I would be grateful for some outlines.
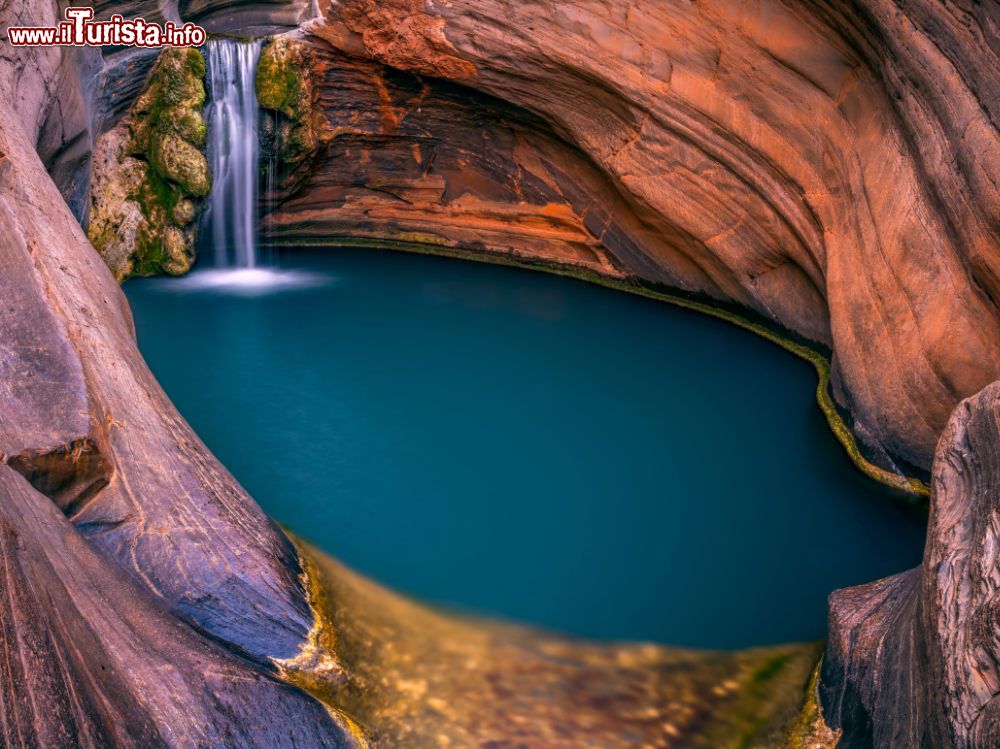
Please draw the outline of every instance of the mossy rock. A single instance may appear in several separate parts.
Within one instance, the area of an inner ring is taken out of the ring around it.
[[[302,43],[283,37],[275,37],[261,52],[255,77],[255,88],[258,101],[262,107],[280,112],[290,119],[297,120],[309,116],[311,108],[312,92],[311,80],[307,72],[310,61]]]
[[[183,192],[181,188],[171,184],[161,177],[158,170],[151,164],[147,164],[145,177],[139,185],[137,190],[130,196],[139,203],[146,217],[159,225],[165,224],[172,215],[176,206],[183,198]]]
[[[204,105],[206,96],[204,85],[206,67],[203,55],[195,48],[167,48],[160,54],[146,90],[137,100],[133,108],[133,113],[146,114],[154,114],[163,108],[176,107],[188,109],[198,109]]]
[[[178,49],[168,48],[161,53],[146,88],[136,101],[131,110],[131,138],[128,150],[134,155],[141,155],[147,152],[156,137],[168,133],[175,133],[200,148],[204,146],[207,130],[202,113],[206,97],[204,84],[205,72],[204,58],[198,50],[192,48]]]
[[[162,266],[164,271],[171,275],[182,275],[190,270],[193,263],[193,257],[191,243],[187,235],[176,227],[168,226],[165,230],[163,241],[163,249],[167,257]]]
[[[139,206],[143,219],[132,239],[133,246],[127,275],[181,274],[190,269],[193,261],[194,234],[191,225],[195,220],[202,198],[210,192],[211,182],[208,163],[203,151],[207,138],[207,127],[202,112],[206,97],[204,82],[206,71],[204,58],[196,48],[165,49],[158,59],[146,88],[133,105],[127,121],[126,153],[143,166],[141,177],[131,180],[127,198]]]
[[[179,108],[170,108],[162,111],[156,132],[159,135],[173,134],[191,143],[199,149],[204,148],[207,140],[207,125],[199,109],[194,110]]]
[[[179,227],[183,227],[187,226],[193,222],[197,214],[197,207],[192,199],[184,198],[177,201],[171,215],[174,224]]]
[[[265,119],[264,147],[281,166],[286,177],[301,173],[300,166],[314,158],[319,149],[328,138],[328,129],[314,99],[315,87],[313,78],[314,64],[313,54],[308,44],[296,39],[280,36],[271,40],[261,52],[255,78],[255,89],[258,102],[268,115]]]
[[[169,260],[164,246],[162,228],[154,225],[147,220],[141,225],[136,237],[136,245],[132,257],[131,276],[147,276],[158,275],[162,273],[164,264]]]
[[[203,197],[208,194],[211,186],[207,161],[203,153],[192,144],[175,134],[165,134],[152,143],[149,154],[151,166],[160,177],[177,185],[182,193],[195,197]]]

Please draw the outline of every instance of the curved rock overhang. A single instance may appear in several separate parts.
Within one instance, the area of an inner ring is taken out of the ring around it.
[[[1000,5],[946,0],[650,3],[509,4],[490,0],[342,0],[295,34],[313,49],[318,106],[330,130],[299,183],[276,199],[269,230],[286,242],[368,238],[507,252],[673,285],[736,303],[832,348],[841,401],[857,416],[857,430],[917,465],[929,466],[939,434],[927,555],[922,569],[832,596],[831,643],[820,689],[829,718],[850,745],[993,746],[997,740],[993,533],[999,489],[994,473],[998,427],[996,386],[960,404],[997,378],[1000,361],[1000,196],[995,175],[1000,173]],[[0,410],[0,539],[5,567],[4,652],[12,669],[62,704],[34,703],[8,679],[1,682],[7,745],[69,740],[183,746],[240,736],[257,745],[350,745],[349,730],[303,693],[276,678],[272,659],[293,657],[313,626],[293,548],[177,415],[138,355],[124,298],[64,204],[46,166],[71,204],[78,201],[89,139],[117,118],[140,87],[149,55],[112,49],[98,62],[90,52],[16,49],[0,47]],[[302,5],[102,4],[100,12],[194,17],[223,32],[249,27],[283,30],[312,16]],[[3,21],[52,23],[56,5],[19,0],[4,7]],[[119,676],[163,663],[170,690],[132,689]],[[271,723],[263,726],[231,698],[238,693],[268,708]],[[34,649],[44,658],[34,674],[15,655]],[[59,650],[66,641],[92,643],[92,656]]]
[[[0,47],[0,421],[0,539],[4,596],[0,609],[0,650],[7,667],[0,682],[0,744],[7,746],[351,746],[357,743],[345,726],[313,698],[278,678],[275,660],[294,657],[308,640],[314,618],[305,597],[298,558],[290,542],[194,435],[157,384],[137,351],[129,310],[120,289],[89,243],[46,170],[41,156],[64,103],[82,99],[74,56],[53,48],[15,49]],[[49,24],[55,20],[56,4],[17,1],[4,7],[2,23]]]
[[[839,399],[856,417],[858,433],[917,466],[929,467],[935,443],[956,403],[1000,376],[999,195],[994,175],[1000,166],[1000,115],[995,72],[1000,64],[997,4],[915,0],[900,8],[889,2],[761,2],[511,4],[487,0],[426,3],[421,0],[352,0],[330,4],[324,17],[295,33],[316,49],[313,73],[332,136],[304,182],[273,213],[283,240],[310,239],[332,227],[349,238],[352,220],[365,224],[354,236],[377,235],[388,241],[410,232],[447,246],[469,243],[477,233],[486,249],[544,256],[543,244],[559,248],[563,257],[738,303],[788,329],[831,346]]]

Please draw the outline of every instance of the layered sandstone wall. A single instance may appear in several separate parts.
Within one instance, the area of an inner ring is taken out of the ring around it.
[[[296,193],[282,196],[270,222],[281,241],[409,240],[538,257],[669,284],[736,302],[833,349],[838,397],[857,417],[856,431],[917,465],[928,466],[937,437],[954,405],[1000,375],[999,194],[994,176],[1000,166],[998,4],[935,0],[795,3],[776,1],[502,3],[495,0],[344,0],[324,8],[325,17],[296,35],[315,49],[313,72],[332,136]]]

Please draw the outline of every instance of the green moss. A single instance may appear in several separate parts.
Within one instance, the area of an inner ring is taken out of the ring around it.
[[[157,61],[146,89],[137,100],[130,114],[126,152],[146,164],[145,176],[129,197],[140,205],[144,220],[136,236],[131,275],[153,275],[164,272],[183,273],[190,267],[194,236],[181,230],[191,224],[197,211],[196,199],[206,196],[212,188],[208,165],[203,150],[207,136],[207,126],[201,112],[206,98],[204,83],[206,71],[204,58],[196,48],[165,49]]]
[[[176,108],[170,108],[162,111],[157,130],[158,134],[172,134],[189,142],[199,149],[204,148],[207,138],[207,125],[200,111],[196,109]]]
[[[395,231],[394,238],[401,242],[442,247],[447,248],[447,240],[440,236],[418,232],[411,232]]]
[[[781,672],[789,662],[791,656],[787,654],[779,654],[770,660],[764,663],[758,671],[752,676],[757,683],[765,683]]]
[[[262,107],[280,112],[290,119],[299,120],[309,113],[311,101],[311,90],[304,68],[303,53],[296,43],[284,37],[275,37],[261,52],[255,77],[255,88],[258,101]]]
[[[178,202],[182,199],[183,193],[181,189],[162,178],[159,173],[152,165],[147,165],[145,179],[140,183],[138,191],[128,197],[137,201],[147,217],[155,217],[163,221],[161,214],[165,216],[172,213]]]
[[[137,190],[128,197],[138,203],[145,219],[140,226],[136,236],[136,245],[133,257],[132,275],[146,276],[160,274],[163,263],[167,261],[167,253],[164,244],[164,233],[168,218],[180,198],[180,191],[161,178],[151,165],[147,165],[145,177],[138,186]]]
[[[144,223],[139,229],[136,239],[136,247],[133,259],[132,276],[146,276],[157,275],[162,272],[162,267],[168,258],[164,245],[162,233],[148,223]]]

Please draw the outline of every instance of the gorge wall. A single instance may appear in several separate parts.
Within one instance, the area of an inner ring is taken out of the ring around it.
[[[430,612],[338,569],[307,578],[297,550],[201,443],[158,386],[136,348],[131,316],[117,282],[62,198],[45,143],[87,142],[94,122],[59,119],[60,100],[87,102],[75,51],[0,48],[0,431],[0,726],[0,747],[50,747],[258,747],[479,746],[628,747],[670,739],[694,747],[741,746],[764,731],[775,731],[801,698],[801,687],[816,658],[815,647],[794,645],[736,653],[704,654],[645,645],[586,645],[507,625],[491,627]],[[51,24],[58,8],[27,0],[0,9],[0,23]],[[360,727],[343,709],[367,719]]]
[[[295,29],[277,63],[304,67],[303,86],[271,97],[271,146],[286,167],[261,228],[272,242],[459,249],[587,269],[610,277],[666,284],[739,304],[833,350],[837,394],[862,437],[919,466],[934,466],[930,536],[923,568],[833,596],[830,643],[820,690],[828,722],[843,733],[843,746],[993,747],[998,740],[994,527],[1000,494],[995,449],[1000,432],[995,381],[1000,374],[1000,132],[1000,5],[994,0],[866,0],[520,3],[491,0],[343,0],[335,4],[198,2],[100,4],[99,13],[201,21],[216,31]],[[0,553],[7,596],[0,618],[7,677],[0,679],[3,744],[350,746],[360,743],[350,723],[279,677],[275,661],[298,654],[314,626],[295,550],[181,420],[140,359],[122,294],[59,195],[83,218],[95,139],[120,123],[144,88],[156,55],[130,50],[20,50],[0,47],[0,407]],[[54,3],[15,0],[0,10],[0,23],[47,24],[57,19]]]
[[[152,377],[136,348],[130,313],[119,287],[63,200],[41,159],[87,131],[71,106],[84,100],[75,54],[46,48],[20,49],[0,45],[0,419],[0,584],[5,592],[0,608],[0,746],[357,746],[346,724],[302,691],[279,679],[274,660],[295,657],[314,624],[293,547],[186,425]],[[55,21],[55,4],[17,1],[3,7],[0,22],[45,25]],[[260,710],[274,719],[259,721]]]
[[[997,311],[1000,205],[995,176],[1000,158],[995,70],[1000,63],[997,3],[890,2],[586,2],[574,4],[344,0],[294,34],[307,49],[327,139],[279,202],[264,229],[283,242],[407,241],[531,257],[674,286],[735,302],[832,349],[838,399],[855,415],[858,434],[919,466],[929,467],[935,441],[956,404],[1000,375],[1000,324]]]

